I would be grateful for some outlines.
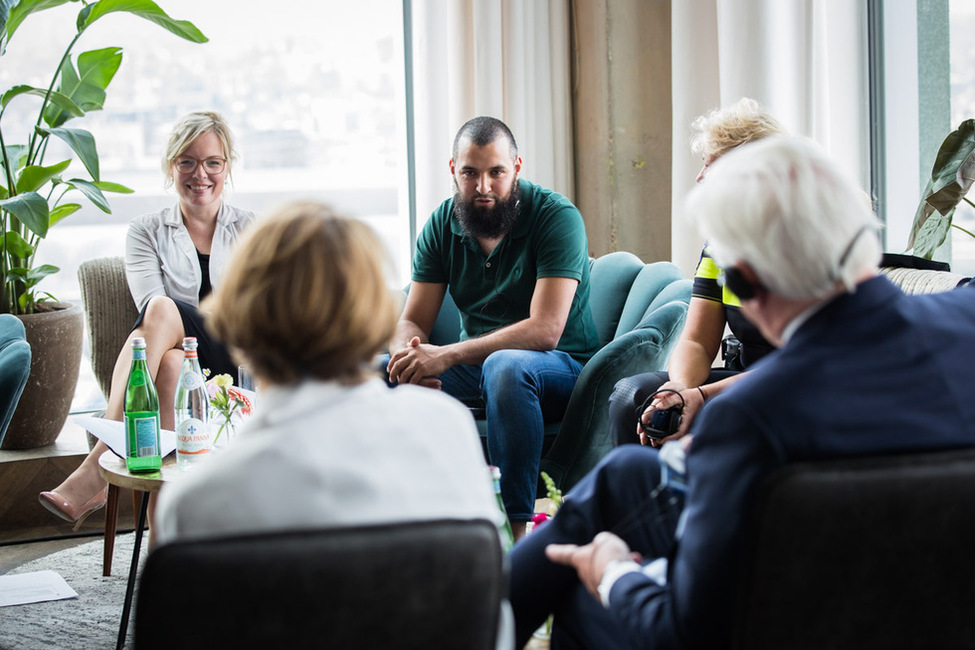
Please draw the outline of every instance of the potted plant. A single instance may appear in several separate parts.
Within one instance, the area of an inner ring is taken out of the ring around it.
[[[975,181],[975,119],[967,119],[946,137],[937,154],[930,178],[924,190],[914,218],[908,245],[919,256],[930,260],[936,249],[943,244],[952,227],[960,230],[975,238],[975,234],[953,223],[952,218],[959,203],[964,201],[975,208],[975,203],[965,197]]]
[[[91,26],[111,13],[128,13],[150,21],[181,38],[200,44],[208,39],[190,22],[172,19],[151,0],[0,0],[0,58],[26,18],[69,3],[78,6],[76,32],[68,43],[46,89],[17,83],[0,94],[0,260],[0,313],[12,313],[23,319],[33,354],[30,378],[3,445],[5,449],[51,445],[63,426],[75,387],[80,363],[83,322],[80,307],[63,304],[38,288],[39,282],[59,269],[50,265],[35,265],[36,250],[52,226],[79,210],[82,197],[106,213],[111,211],[105,192],[131,192],[127,187],[101,179],[95,140],[88,130],[64,126],[68,121],[103,108],[107,88],[123,60],[121,47],[108,47],[72,55],[74,47]],[[13,135],[4,130],[3,116],[13,103],[36,101],[36,119],[30,132]],[[51,162],[46,161],[50,143],[62,142],[70,152]],[[85,171],[70,169],[76,160]]]

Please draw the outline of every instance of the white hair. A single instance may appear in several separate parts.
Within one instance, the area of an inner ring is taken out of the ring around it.
[[[849,292],[854,290],[856,279],[866,271],[875,270],[882,254],[877,232],[881,226],[864,192],[841,172],[812,141],[801,138],[774,136],[738,148],[719,159],[711,168],[705,180],[692,191],[686,203],[686,214],[708,241],[714,261],[724,269],[742,261],[753,268],[762,284],[775,293],[793,299],[813,299],[831,294],[839,281]]]

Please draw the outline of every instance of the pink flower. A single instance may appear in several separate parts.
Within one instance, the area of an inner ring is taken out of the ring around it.
[[[531,520],[535,528],[546,522],[550,517],[547,513],[543,512],[539,512],[534,514]]]
[[[251,415],[252,404],[249,398],[241,391],[237,387],[232,387],[227,390],[229,398],[238,402],[239,404],[241,414],[246,415]]]

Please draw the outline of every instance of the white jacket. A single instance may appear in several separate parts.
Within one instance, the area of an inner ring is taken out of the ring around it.
[[[310,380],[293,386],[272,388],[259,396],[257,411],[241,428],[239,437],[226,449],[162,488],[156,512],[156,537],[160,543],[172,540],[286,530],[349,526],[445,518],[483,518],[497,522],[501,517],[473,418],[462,404],[438,391],[408,385],[390,389],[378,378],[353,386]]]
[[[184,224],[178,205],[135,218],[130,223],[126,241],[126,274],[129,288],[138,309],[142,309],[152,296],[163,295],[198,306],[202,276],[196,249]],[[210,256],[210,280],[213,287],[218,286],[232,249],[238,240],[243,229],[255,220],[255,214],[223,203],[217,216],[217,224],[212,240]]]
[[[162,487],[154,515],[157,542],[264,532],[350,526],[446,518],[465,519],[481,518],[500,523],[501,516],[474,422],[467,407],[438,391],[405,384],[391,390],[379,378],[354,386],[308,380],[293,386],[273,388],[260,395],[256,413],[241,429],[239,438],[227,449]],[[504,601],[499,620],[497,650],[512,650],[514,634],[510,603]]]

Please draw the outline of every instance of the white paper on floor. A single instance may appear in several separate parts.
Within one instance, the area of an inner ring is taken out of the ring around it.
[[[64,599],[77,598],[78,595],[57,572],[50,570],[41,571],[21,574],[0,576],[0,607]]]

